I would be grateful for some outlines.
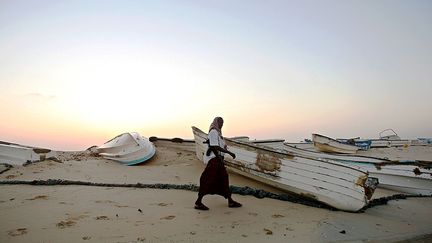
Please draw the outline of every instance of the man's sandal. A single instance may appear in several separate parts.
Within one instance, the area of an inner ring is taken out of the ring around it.
[[[231,208],[237,208],[242,206],[243,205],[235,201],[232,202],[231,202],[227,205]]]
[[[203,204],[195,204],[194,208],[198,210],[209,210],[209,208]]]

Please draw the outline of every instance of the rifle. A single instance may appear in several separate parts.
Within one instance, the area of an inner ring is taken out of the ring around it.
[[[209,139],[208,139],[202,143],[207,144],[208,144],[208,148],[206,152],[206,156],[210,156],[210,153],[213,152],[216,156],[217,158],[221,159],[222,156],[221,156],[219,151],[214,148],[215,147],[210,146],[209,141]]]

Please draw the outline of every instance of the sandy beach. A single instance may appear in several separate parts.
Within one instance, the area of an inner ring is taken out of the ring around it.
[[[276,242],[312,243],[345,242],[432,243],[432,118],[431,105],[432,75],[432,0],[338,1],[311,0],[238,1],[170,1],[0,0],[0,243],[32,243],[95,242],[100,243],[153,242],[243,242],[247,243]]]
[[[189,190],[138,188],[133,187],[66,185],[15,185],[1,184],[0,189],[0,242],[402,242],[432,242],[432,197],[416,197],[389,201],[386,205],[375,206],[358,213],[351,213],[320,208],[284,201],[233,194],[234,198],[244,205],[240,208],[229,208],[226,201],[220,196],[206,196],[203,202],[210,207],[210,211],[197,211],[193,207],[197,192]],[[160,183],[178,185],[197,184],[205,165],[195,157],[195,143],[177,143],[159,140],[155,142],[157,153],[152,159],[139,166],[125,166],[116,162],[93,156],[88,152],[66,152],[57,154],[58,160],[47,160],[27,165],[8,168],[4,165],[0,167],[0,181],[26,181],[56,179],[97,183],[126,184],[155,184]],[[230,184],[241,187],[246,186],[275,193],[284,193],[276,189],[235,174],[230,174]],[[377,188],[374,199],[399,193]]]

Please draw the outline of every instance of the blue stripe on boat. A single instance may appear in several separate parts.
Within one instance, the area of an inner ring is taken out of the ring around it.
[[[129,166],[138,164],[144,162],[149,159],[155,154],[156,150],[155,148],[152,153],[139,159],[127,162],[124,162],[125,164]]]

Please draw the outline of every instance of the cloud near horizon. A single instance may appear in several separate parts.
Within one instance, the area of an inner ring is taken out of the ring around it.
[[[29,93],[28,93],[21,95],[22,97],[27,98],[43,100],[49,100],[56,99],[57,97],[56,95],[42,94],[44,93],[35,92],[31,92]]]

